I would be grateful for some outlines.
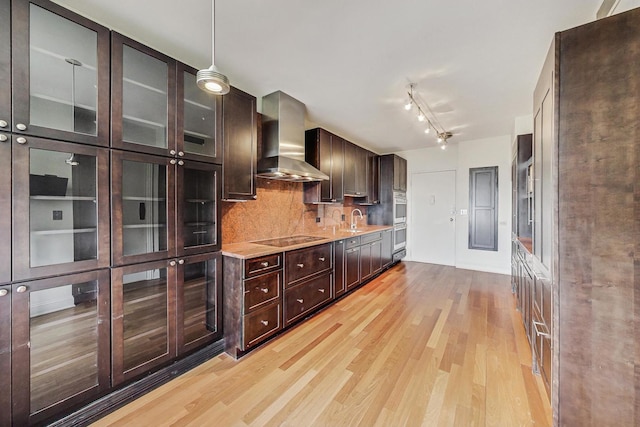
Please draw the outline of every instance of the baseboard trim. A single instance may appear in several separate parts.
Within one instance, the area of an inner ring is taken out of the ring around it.
[[[48,426],[62,427],[73,426],[87,426],[108,414],[166,383],[178,376],[183,374],[203,363],[224,352],[224,340],[220,340],[143,378],[116,390],[80,408],[74,412],[48,424]]]

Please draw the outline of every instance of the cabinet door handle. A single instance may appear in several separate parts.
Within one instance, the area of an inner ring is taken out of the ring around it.
[[[27,291],[27,286],[22,285],[18,287],[17,286],[16,292],[21,293],[23,293]]]
[[[19,130],[23,131],[27,129],[27,126],[25,124],[19,123],[17,125],[16,123],[16,128]]]
[[[175,155],[176,153],[176,151],[174,150],[170,150],[170,155]]]
[[[4,120],[0,120],[0,127],[3,128],[7,127],[8,126],[8,122]]]
[[[301,304],[305,301],[302,299],[297,299],[296,301],[300,303]]]
[[[185,153],[181,151],[179,151],[178,154],[178,156],[182,157],[182,155],[183,157]]]
[[[178,165],[182,166],[183,164],[184,166],[184,161],[183,160],[179,160],[178,163]]]
[[[269,266],[269,262],[263,261],[265,262],[261,262],[260,264],[261,266],[266,268],[267,267]]]
[[[0,142],[6,142],[8,139],[7,135],[3,134],[0,134]]]
[[[322,262],[326,261],[325,260],[325,257],[321,257],[318,259]]]
[[[23,137],[19,137],[15,140],[20,144],[26,144],[27,140],[27,139]]]
[[[8,294],[8,290],[4,289],[0,289],[0,297],[2,296],[6,296]]]
[[[304,264],[300,263],[296,265],[300,268],[304,268]]]
[[[266,320],[262,320],[259,322],[265,326],[268,326],[269,322]]]
[[[176,261],[174,260],[173,260],[169,262],[169,265],[173,267],[174,266],[176,265]]]
[[[317,290],[320,291],[318,292],[325,293],[325,289],[323,288],[321,288]]]
[[[269,289],[267,288],[259,288],[259,290],[266,294],[267,292],[268,294]]]
[[[178,162],[174,159],[171,159],[170,162],[170,164],[174,165]]]
[[[183,265],[185,263],[184,259],[180,259],[178,262],[178,264]]]

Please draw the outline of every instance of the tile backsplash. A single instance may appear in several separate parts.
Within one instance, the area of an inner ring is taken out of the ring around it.
[[[222,202],[222,243],[225,244],[265,239],[277,237],[314,233],[324,229],[341,228],[348,228],[352,209],[359,208],[365,216],[365,220],[358,220],[358,224],[366,224],[366,206],[354,206],[347,204],[325,204],[317,205],[303,203],[303,184],[284,181],[257,179],[257,199],[253,201],[241,202]],[[342,222],[342,214],[346,220]]]

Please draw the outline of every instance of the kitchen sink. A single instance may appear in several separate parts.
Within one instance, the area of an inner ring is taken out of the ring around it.
[[[292,236],[269,239],[256,241],[252,241],[251,243],[269,246],[280,247],[285,247],[300,244],[312,242],[325,239],[323,237],[298,235],[296,236]]]

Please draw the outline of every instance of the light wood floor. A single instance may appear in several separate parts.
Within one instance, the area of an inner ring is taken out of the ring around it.
[[[541,381],[531,373],[531,355],[510,289],[509,277],[420,263],[404,262],[317,315],[238,361],[222,354],[99,421],[96,426],[120,425],[125,426],[402,426],[543,426],[551,424],[551,412]]]

